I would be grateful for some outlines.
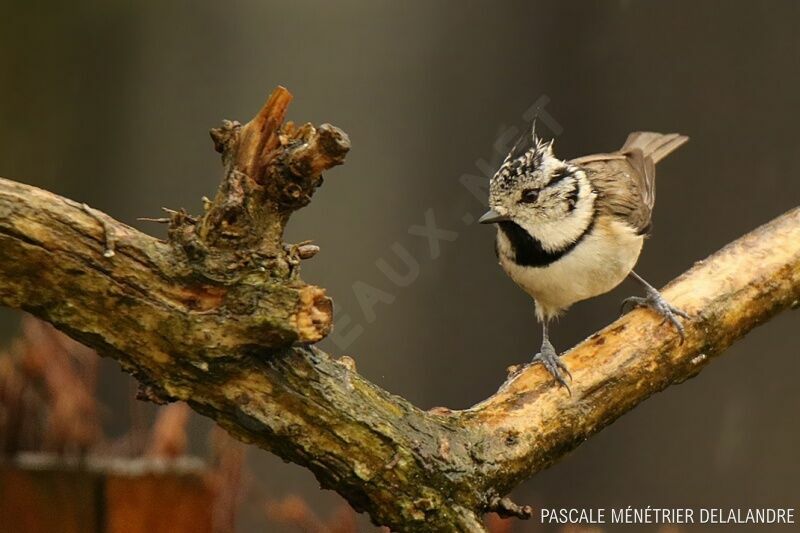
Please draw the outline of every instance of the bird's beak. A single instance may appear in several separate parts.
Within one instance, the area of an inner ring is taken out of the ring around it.
[[[488,211],[479,218],[478,222],[482,224],[493,223],[511,220],[508,216],[499,214],[495,210],[491,209]]]

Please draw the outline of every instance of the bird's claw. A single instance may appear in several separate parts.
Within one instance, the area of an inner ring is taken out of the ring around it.
[[[691,318],[687,313],[669,304],[658,291],[647,289],[647,297],[637,297],[635,296],[624,299],[621,305],[621,313],[624,314],[629,303],[633,307],[647,307],[657,312],[663,317],[662,324],[668,321],[673,324],[679,334],[681,339],[681,344],[685,339],[685,331],[683,326],[677,318],[678,316],[685,319]]]
[[[533,357],[532,363],[541,363],[560,385],[566,388],[571,395],[571,390],[565,379],[566,376],[572,381],[572,376],[565,363],[560,358],[551,344],[548,343],[543,345],[540,352]]]
[[[620,315],[624,315],[626,313],[631,309],[636,307],[645,306],[646,298],[639,297],[635,296],[625,298],[621,303],[620,308]],[[630,309],[627,307],[630,306]]]

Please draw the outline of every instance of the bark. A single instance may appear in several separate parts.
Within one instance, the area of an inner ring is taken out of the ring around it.
[[[115,359],[142,383],[142,397],[159,402],[186,401],[193,409],[217,421],[234,436],[311,469],[324,487],[338,491],[358,510],[368,512],[375,522],[399,531],[484,531],[479,515],[487,510],[525,517],[531,511],[502,497],[514,486],[550,464],[655,392],[694,376],[738,338],[784,309],[797,306],[800,299],[800,207],[791,211],[723,248],[670,283],[663,293],[669,301],[690,314],[683,344],[674,329],[647,310],[632,311],[571,350],[564,358],[574,376],[571,395],[556,386],[540,366],[519,368],[493,397],[469,409],[423,411],[360,377],[351,358],[335,359],[312,346],[331,328],[331,304],[323,289],[305,284],[298,275],[299,262],[316,251],[310,244],[284,245],[283,228],[291,213],[308,203],[325,169],[342,162],[350,144],[346,135],[335,127],[282,124],[291,95],[279,87],[249,124],[227,122],[211,133],[225,170],[219,192],[197,219],[184,211],[169,211],[169,240],[161,242],[86,206],[20,183],[0,179],[0,303],[45,318],[78,340]]]

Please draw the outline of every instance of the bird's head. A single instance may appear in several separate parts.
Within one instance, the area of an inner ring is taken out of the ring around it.
[[[553,141],[540,140],[533,129],[518,140],[490,182],[489,211],[480,218],[480,223],[494,223],[513,222],[544,242],[559,241],[571,236],[573,226],[582,226],[587,217],[591,217],[595,195],[583,169],[559,159],[553,154]]]

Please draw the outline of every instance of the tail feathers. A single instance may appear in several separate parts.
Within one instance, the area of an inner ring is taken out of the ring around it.
[[[664,134],[653,132],[634,132],[629,135],[620,152],[625,153],[629,153],[636,150],[640,150],[645,160],[650,158],[654,165],[688,141],[690,137],[674,133],[668,134]]]

